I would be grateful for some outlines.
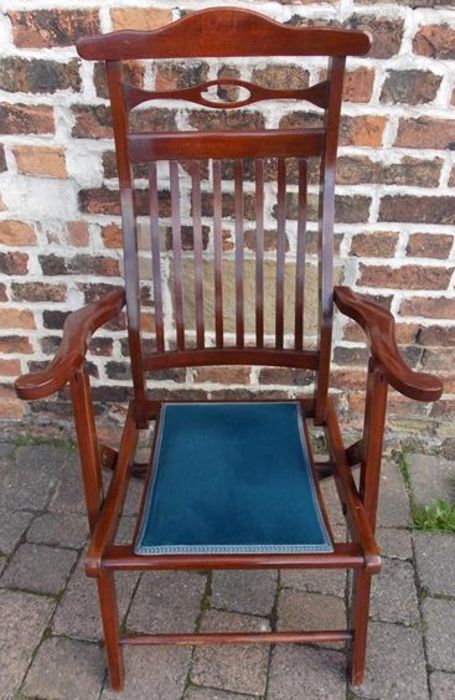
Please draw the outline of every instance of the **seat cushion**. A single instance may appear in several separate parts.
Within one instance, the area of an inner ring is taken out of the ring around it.
[[[293,402],[273,403],[212,403],[166,404],[162,406],[152,461],[152,472],[145,494],[135,547],[136,554],[215,553],[285,553],[332,552],[333,548],[322,515],[309,458],[300,404]]]

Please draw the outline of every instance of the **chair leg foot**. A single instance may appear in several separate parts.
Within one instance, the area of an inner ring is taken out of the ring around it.
[[[110,684],[113,691],[121,691],[124,686],[124,670],[123,651],[119,641],[119,618],[114,576],[111,572],[102,572],[97,579],[98,592],[99,596],[102,622],[105,642],[105,650],[107,658]]]
[[[351,683],[354,685],[361,685],[364,679],[367,638],[371,582],[371,574],[362,570],[355,570],[354,576],[350,615],[350,628],[353,632],[353,639],[351,648],[350,669]]]

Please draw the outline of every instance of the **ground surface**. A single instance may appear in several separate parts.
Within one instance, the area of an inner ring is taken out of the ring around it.
[[[94,584],[81,571],[86,528],[76,453],[66,446],[0,444],[0,699],[103,700],[119,697],[129,700],[246,700],[260,697],[269,700],[342,700],[356,698],[414,700],[446,700],[455,696],[455,535],[410,532],[409,528],[410,498],[397,465],[391,459],[383,465],[379,537],[384,557],[383,572],[375,580],[372,605],[366,683],[359,689],[351,689],[346,681],[344,649],[289,645],[274,647],[139,648],[126,651],[126,689],[120,697],[108,689]],[[344,625],[346,589],[344,573],[270,572],[163,573],[118,576],[123,625],[130,630],[145,631],[317,628]],[[452,464],[434,458],[411,454],[409,458],[411,484],[416,498],[423,500],[446,495]],[[142,485],[139,481],[129,496],[120,535],[125,538],[134,521],[137,498]],[[329,483],[323,488],[340,535],[344,530]]]

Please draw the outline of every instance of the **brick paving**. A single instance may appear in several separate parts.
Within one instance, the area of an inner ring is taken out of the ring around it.
[[[374,582],[366,680],[362,688],[351,688],[346,679],[346,656],[344,648],[300,645],[203,647],[195,649],[174,647],[127,649],[125,700],[301,700],[350,700],[364,698],[372,700],[445,700],[455,696],[455,536],[438,533],[419,533],[409,530],[410,498],[397,465],[390,459],[384,463],[378,538],[383,549],[384,569]],[[86,531],[76,452],[68,447],[52,445],[15,446],[3,442],[0,451],[0,700],[112,700],[117,696],[108,688],[94,582],[83,575],[82,566]],[[123,626],[130,630],[151,631],[246,629],[261,630],[319,626],[334,620],[344,625],[347,582],[344,572],[261,572],[170,572],[118,575],[119,603]],[[418,455],[409,457],[414,498],[420,501],[440,496],[444,476],[433,474],[436,466],[449,478],[453,472],[453,463]],[[126,538],[134,522],[132,516],[142,484],[134,484],[119,538]],[[338,534],[344,533],[330,482],[322,486]],[[428,490],[423,480],[428,474]]]

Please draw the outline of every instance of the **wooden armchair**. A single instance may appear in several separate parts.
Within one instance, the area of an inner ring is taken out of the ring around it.
[[[111,686],[119,691],[123,685],[122,645],[223,643],[350,642],[352,683],[361,684],[364,672],[371,575],[380,572],[381,560],[375,534],[382,443],[388,384],[412,399],[434,402],[442,392],[440,379],[411,371],[401,359],[394,337],[394,320],[388,311],[341,286],[333,286],[332,262],[335,168],[345,57],[366,54],[371,44],[366,33],[336,29],[286,27],[252,12],[234,9],[213,9],[192,13],[177,22],[152,32],[124,31],[80,40],[77,49],[84,59],[106,61],[119,176],[124,244],[125,292],[114,292],[67,317],[61,349],[45,371],[20,377],[16,383],[17,394],[24,399],[41,399],[70,383],[91,537],[85,567],[97,580]],[[339,630],[143,635],[121,636],[113,572],[173,569],[269,569],[353,569],[353,590],[348,629]],[[147,399],[145,373],[176,367],[243,364],[292,367],[315,372],[314,396],[293,401],[162,403]],[[166,92],[154,92],[130,85],[122,73],[122,62],[146,59],[276,56],[328,56],[327,79],[304,89],[270,89],[231,78]],[[127,117],[139,104],[164,97],[191,102],[214,109],[233,109],[267,99],[305,100],[323,111],[323,125],[309,128],[218,131],[131,132]],[[126,302],[133,391],[118,453],[97,441],[88,377],[83,365],[90,334],[119,313]],[[364,328],[370,349],[363,439],[344,448],[333,403],[328,395],[333,305]],[[132,165],[147,164],[153,294],[156,332],[154,351],[145,352],[140,329],[140,282]],[[126,547],[113,543],[134,465],[134,452],[139,430],[156,420],[153,449],[134,541]],[[350,534],[347,542],[334,540],[318,486],[318,477],[334,475]],[[318,265],[307,252],[307,196],[310,159],[320,159]],[[311,345],[308,336],[306,291],[310,266],[318,275],[319,330]],[[306,422],[324,427],[330,454],[329,462],[320,465],[311,455]],[[275,185],[276,253],[264,244],[268,193]],[[205,91],[220,84],[249,91],[243,101],[212,101]],[[288,179],[296,202],[293,259],[287,251]],[[246,206],[255,214],[255,244],[247,252],[243,240]],[[170,213],[160,211],[160,177],[170,184]],[[181,223],[185,215],[192,221],[192,244],[182,245]],[[163,249],[160,220],[167,217],[171,232],[169,250]],[[114,473],[107,494],[103,497],[101,468],[110,467]],[[232,228],[233,252],[223,251],[224,226]],[[247,292],[245,267],[253,268],[254,293]],[[182,187],[189,181],[187,213],[181,211]],[[203,251],[203,226],[208,227],[212,247]],[[360,466],[360,485],[357,489],[350,468]],[[289,268],[293,273],[289,294]],[[272,307],[267,294],[272,287]]]

